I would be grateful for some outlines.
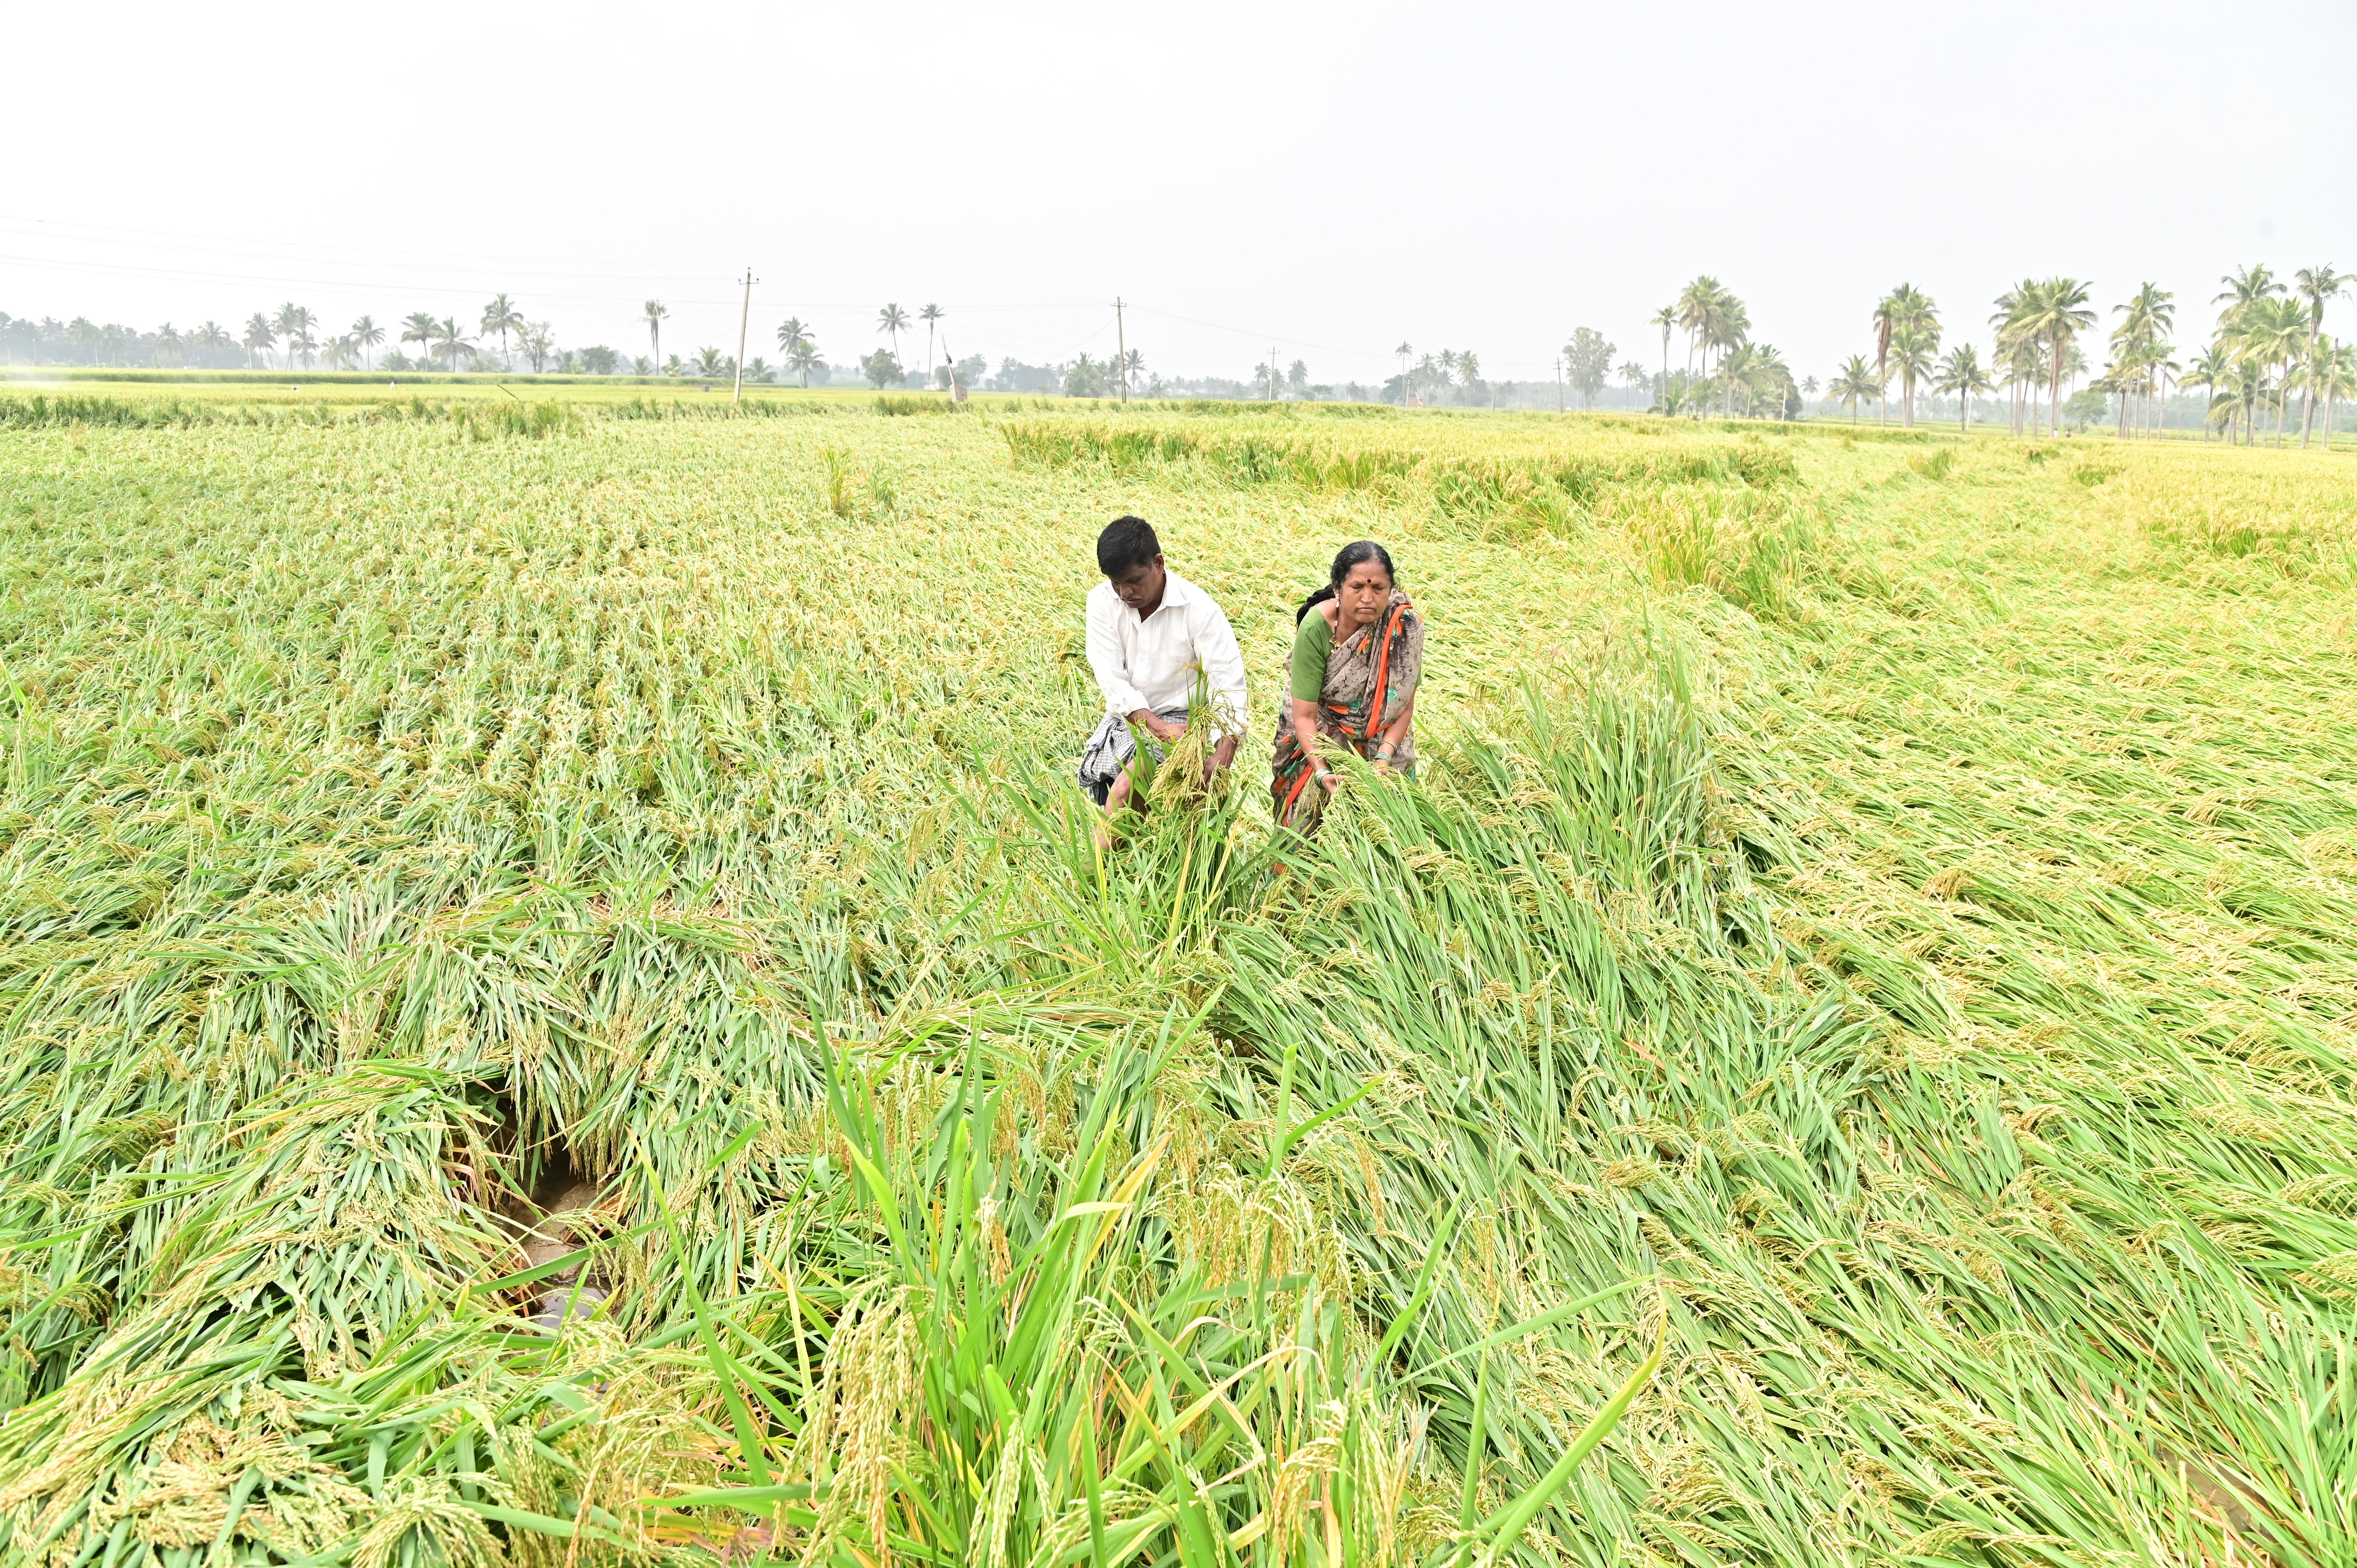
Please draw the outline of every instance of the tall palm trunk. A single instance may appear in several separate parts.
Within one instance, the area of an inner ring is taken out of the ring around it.
[[[2315,378],[2319,368],[2316,351],[2316,340],[2312,335],[2309,347],[2309,386],[2303,393],[2303,412],[2301,450],[2307,450],[2309,445],[2313,423]]]
[[[2060,396],[2064,367],[2063,341],[2059,335],[2051,341],[2051,363],[2050,387],[2050,435],[2060,435]]]

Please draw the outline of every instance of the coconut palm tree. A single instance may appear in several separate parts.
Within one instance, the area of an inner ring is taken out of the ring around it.
[[[658,367],[664,363],[660,345],[660,323],[669,314],[667,308],[659,300],[650,299],[644,302],[642,318],[650,329],[651,355]]]
[[[1667,358],[1672,332],[1678,321],[1678,310],[1674,302],[1660,308],[1649,320],[1649,324],[1661,328],[1663,361],[1662,375],[1666,385],[1669,370]]]
[[[781,353],[791,356],[794,345],[807,336],[810,327],[797,317],[790,317],[776,329],[776,339]]]
[[[1803,411],[1802,389],[1795,381],[1789,366],[1773,344],[1760,344],[1754,365],[1749,390],[1756,401],[1764,400],[1768,410],[1764,416],[1788,421],[1796,417]]]
[[[1877,309],[1873,318],[1876,336],[1877,356],[1877,375],[1880,405],[1878,424],[1887,424],[1887,395],[1889,358],[1891,343],[1896,328],[1896,322],[1889,309],[1888,298]]]
[[[1931,354],[1935,354],[1940,336],[1934,303],[1910,283],[1901,283],[1879,302],[1873,315],[1877,336],[1878,365],[1888,373],[1894,338],[1902,328],[1914,328],[1913,349],[1921,371],[1929,371]],[[1902,369],[1902,419],[1911,427],[1914,377]]]
[[[1913,427],[1916,383],[1933,373],[1941,332],[1935,320],[1902,320],[1891,332],[1889,352],[1890,369],[1897,371],[1902,382],[1902,425]]]
[[[1693,373],[1695,351],[1699,347],[1704,349],[1706,375],[1708,370],[1708,357],[1705,336],[1725,291],[1716,279],[1702,274],[1687,285],[1676,299],[1677,324],[1686,330],[1689,338],[1688,373]]]
[[[1731,415],[1738,411],[1747,415],[1757,415],[1764,403],[1781,416],[1787,402],[1785,394],[1792,383],[1790,371],[1772,345],[1744,342],[1730,346],[1719,362],[1717,380],[1720,386],[1724,410]]]
[[[928,356],[925,372],[929,382],[932,372],[934,337],[937,324],[944,317],[945,312],[938,304],[929,303],[920,307],[917,317],[928,326]]]
[[[1853,423],[1857,423],[1858,403],[1861,400],[1878,397],[1884,382],[1863,356],[1854,354],[1837,369],[1826,390],[1829,401],[1848,403]]]
[[[2266,388],[2266,372],[2272,360],[2276,324],[2274,297],[2268,293],[2254,293],[2243,297],[2225,296],[2228,307],[2221,316],[2214,340],[2225,349],[2235,370],[2226,384],[2237,395],[2234,404],[2236,418],[2261,404],[2241,395],[2253,386]],[[2246,424],[2243,432],[2244,444],[2255,444],[2255,431]],[[2255,379],[2242,374],[2244,367],[2255,368]]]
[[[2040,288],[2036,280],[2027,278],[1999,295],[1988,322],[1996,333],[1994,367],[2006,372],[2002,384],[2011,392],[2011,432],[2018,436],[2022,432],[2023,390],[2031,381],[2027,363],[2033,356],[2023,325],[2029,302]]]
[[[258,369],[257,360],[276,346],[276,333],[270,320],[262,313],[256,312],[250,317],[241,341],[247,353],[249,369]]]
[[[2126,439],[2135,397],[2135,389],[2142,379],[2147,345],[2131,343],[2118,346],[2112,360],[2098,381],[2102,389],[2118,396],[2118,411],[2115,438]]]
[[[1969,432],[1971,400],[1975,395],[1993,390],[1994,383],[1978,360],[1976,348],[1972,343],[1962,343],[1953,347],[1937,367],[1933,390],[1943,394],[1953,393],[1960,398],[1960,431]]]
[[[2232,373],[2232,360],[2222,346],[2214,344],[2189,366],[2179,379],[2179,386],[2198,386],[2213,393],[2227,382]],[[2208,441],[2210,425],[2215,423],[2213,419],[2205,421],[2203,438]]]
[[[226,330],[217,323],[208,319],[188,336],[188,346],[199,354],[206,356],[233,349],[237,346]]]
[[[483,308],[479,328],[485,337],[497,333],[500,340],[500,351],[503,367],[512,370],[512,361],[508,350],[509,335],[511,330],[520,331],[528,326],[527,318],[514,305],[508,295],[503,292],[499,294]]]
[[[788,351],[788,362],[800,376],[802,387],[807,390],[813,371],[820,367],[822,361],[814,344],[806,337],[798,337]]]
[[[2330,338],[2321,339],[2319,351],[2311,357],[2306,377],[2307,393],[2312,399],[2320,399],[2325,406],[2323,449],[2329,452],[2337,419],[2337,401],[2357,394],[2357,345],[2336,347]]]
[[[308,338],[312,328],[317,325],[317,318],[309,309],[290,303],[281,305],[273,324],[280,335],[288,339],[289,369],[296,349],[294,338],[299,336]]]
[[[438,323],[426,312],[413,312],[405,318],[399,340],[404,343],[415,341],[420,347],[421,359],[430,362],[430,347],[435,338]]]
[[[2020,325],[2026,335],[2045,344],[2050,353],[2050,432],[2059,435],[2061,390],[2074,338],[2095,321],[2094,312],[2085,307],[2091,286],[2086,281],[2067,277],[2045,279],[2025,305]]]
[[[1749,343],[1749,322],[1747,308],[1740,300],[1722,287],[1715,292],[1706,310],[1704,329],[1706,373],[1713,349],[1723,356]]]
[[[374,323],[371,316],[364,315],[352,325],[350,335],[353,342],[361,351],[365,369],[369,368],[373,349],[385,341],[385,331]]]
[[[2163,342],[2173,323],[2173,295],[2148,281],[2126,302],[2114,308],[2123,319],[2111,335],[2115,371],[2122,371],[2119,435],[2124,438],[2127,433],[2130,403],[2136,391],[2148,389],[2151,368],[2164,356]]]
[[[2342,294],[2357,276],[2339,274],[2329,264],[2319,268],[2302,268],[2296,273],[2293,293],[2309,306],[2309,330],[2305,360],[2309,373],[2303,377],[2303,387],[2312,379],[2319,364],[2321,324],[2327,301]],[[2311,390],[2304,392],[2301,447],[2305,450],[2309,442],[2317,394]]]
[[[888,304],[878,312],[878,332],[889,335],[893,360],[898,360],[897,342],[898,332],[909,328],[909,316],[896,304]]]
[[[1403,406],[1411,400],[1411,387],[1409,378],[1409,360],[1415,351],[1407,340],[1403,339],[1394,351],[1399,358],[1402,365],[1401,379]]]
[[[2276,445],[2282,446],[2286,442],[2289,393],[2298,380],[2298,369],[2307,359],[2314,334],[2308,305],[2298,297],[2287,297],[2262,304],[2252,312],[2252,326],[2246,338],[2274,375],[2276,422]]]
[[[2211,303],[2227,305],[2227,310],[2222,313],[2222,320],[2258,301],[2284,294],[2285,285],[2274,278],[2271,269],[2263,263],[2241,268],[2220,278],[2223,288]]]
[[[2228,438],[2231,445],[2235,419],[2241,420],[2244,446],[2255,443],[2255,416],[2270,394],[2264,365],[2255,357],[2239,357],[2231,360],[2224,385],[2213,399],[2213,407],[2222,403],[2226,413]]]
[[[2211,302],[2224,306],[2217,319],[2216,340],[2227,345],[2238,366],[2248,352],[2248,342],[2255,334],[2265,337],[2264,324],[2253,321],[2253,313],[2284,292],[2284,286],[2265,264],[2243,266],[2219,279],[2223,288]],[[2254,400],[2230,399],[2229,440],[2232,436],[2231,418],[2256,407]],[[2229,391],[2238,394],[2247,389],[2239,374],[2229,385]],[[2247,423],[2244,427],[2245,441],[2255,441],[2255,430]]]
[[[457,371],[463,363],[473,360],[478,356],[474,342],[467,338],[454,317],[448,317],[432,326],[432,353],[435,358],[442,360],[453,372]]]

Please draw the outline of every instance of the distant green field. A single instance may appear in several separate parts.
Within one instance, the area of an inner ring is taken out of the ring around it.
[[[893,417],[873,394],[760,389],[755,412],[682,386],[304,378],[0,388],[0,1558],[66,1567],[699,1562],[1278,1564],[1519,1563],[2347,1563],[2357,1486],[2357,464],[2342,454],[1636,418],[981,400],[953,416]],[[1093,852],[1070,757],[1100,707],[1081,646],[1094,532],[1136,510],[1235,619],[1254,685],[1244,765],[1206,799],[1171,773],[1110,855]],[[1264,781],[1292,613],[1340,542],[1383,539],[1432,628],[1414,784],[1355,775],[1313,847],[1273,840]]]
[[[594,377],[385,372],[148,371],[68,367],[0,366],[0,397],[41,393],[108,397],[275,402],[293,397],[340,402],[421,392],[434,398],[506,398],[589,400],[669,395],[729,398],[734,385],[728,379]],[[875,396],[862,389],[803,389],[755,382],[745,389],[748,397],[837,399]]]

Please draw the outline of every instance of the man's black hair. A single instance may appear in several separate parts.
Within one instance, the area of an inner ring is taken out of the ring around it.
[[[1114,520],[1101,532],[1096,544],[1096,558],[1102,573],[1110,578],[1151,562],[1162,553],[1155,530],[1141,518],[1125,514]]]

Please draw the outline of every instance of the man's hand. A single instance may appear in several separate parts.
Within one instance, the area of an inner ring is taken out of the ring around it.
[[[1215,746],[1212,756],[1206,761],[1203,771],[1203,784],[1208,787],[1215,772],[1231,767],[1237,746],[1239,737],[1232,733],[1222,736]]]
[[[1184,722],[1174,724],[1162,719],[1150,710],[1142,708],[1127,715],[1130,723],[1144,730],[1160,743],[1167,746],[1174,742],[1186,730]]]

